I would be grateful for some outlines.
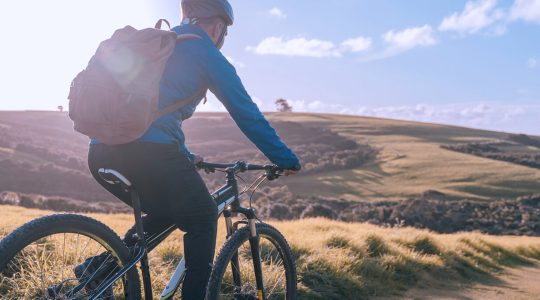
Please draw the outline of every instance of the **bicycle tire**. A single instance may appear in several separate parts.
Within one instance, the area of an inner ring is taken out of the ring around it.
[[[214,300],[219,299],[219,294],[221,290],[221,286],[222,280],[227,268],[230,266],[230,262],[233,256],[243,244],[249,240],[250,232],[248,227],[246,226],[233,233],[225,243],[221,249],[217,257],[207,285],[206,300]],[[279,251],[285,267],[286,277],[286,300],[294,300],[297,296],[297,280],[295,263],[288,243],[281,233],[275,228],[270,225],[263,223],[257,223],[256,226],[259,235],[268,239]]]
[[[123,243],[116,233],[104,224],[92,218],[76,214],[55,214],[35,219],[19,227],[0,241],[0,275],[13,258],[28,245],[45,237],[56,234],[69,233],[78,234],[93,239],[114,255],[118,262],[122,265],[128,262],[131,258],[131,254],[129,250]],[[137,269],[133,268],[126,273],[126,281],[124,287],[124,293],[125,299],[134,300],[141,300],[140,286],[140,282]]]

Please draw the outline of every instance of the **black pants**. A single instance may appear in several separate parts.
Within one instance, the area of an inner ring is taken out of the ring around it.
[[[211,270],[215,247],[217,224],[217,207],[210,194],[204,182],[193,164],[184,153],[180,152],[177,145],[172,145],[138,142],[134,142],[123,145],[107,145],[99,144],[90,146],[88,161],[90,170],[95,179],[105,188],[121,200],[131,206],[130,195],[117,186],[110,185],[102,180],[97,173],[98,168],[110,168],[118,171],[129,179],[141,197],[141,206],[146,215],[143,219],[144,231],[151,235],[160,233],[173,224],[186,233],[184,237],[184,253],[186,261],[187,271],[182,290],[183,299],[190,300],[204,299],[205,289]],[[123,240],[130,247],[130,237],[128,233]]]

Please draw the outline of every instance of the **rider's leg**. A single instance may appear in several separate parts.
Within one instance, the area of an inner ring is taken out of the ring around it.
[[[195,168],[171,170],[165,178],[171,178],[170,188],[167,192],[162,192],[160,196],[166,199],[172,199],[168,203],[168,210],[173,213],[175,224],[183,231],[187,233],[184,236],[184,251],[186,262],[187,271],[182,290],[182,299],[191,300],[195,300],[204,299],[206,287],[212,267],[215,248],[217,225],[217,207],[200,175]],[[178,184],[180,180],[183,184]],[[177,178],[183,178],[179,180]]]
[[[206,286],[212,269],[212,264],[214,255],[217,225],[217,216],[210,216],[189,222],[183,221],[179,227],[181,230],[186,231],[184,238],[184,249],[187,271],[185,279],[183,283],[182,295],[182,299],[204,299]]]
[[[104,147],[99,147],[93,146],[89,158],[89,164],[90,170],[95,180],[109,192],[128,205],[131,206],[131,197],[130,193],[125,191],[120,185],[112,185],[104,181],[98,174],[97,170],[102,167],[114,169],[118,171],[123,168],[116,159],[113,158],[110,152],[113,152]],[[156,216],[152,215],[143,215],[142,219],[144,229],[148,236],[148,238],[161,233],[175,223],[171,220],[161,215]],[[133,225],[124,235],[122,239],[127,246],[130,247],[135,245],[136,241],[133,236],[136,232],[135,225]],[[154,243],[153,247],[149,247],[149,252],[156,246]]]
[[[217,216],[217,207],[200,175],[191,161],[174,145],[163,145],[147,143],[135,143],[120,146],[92,145],[89,155],[89,166],[95,178],[98,169],[102,167],[115,169],[128,177],[140,194],[142,210],[152,217],[147,218],[145,224],[145,231],[152,235],[154,227],[162,230],[165,222],[158,226],[155,220],[170,220],[186,233],[184,249],[188,270],[183,287],[184,299],[203,299],[206,286],[211,268],[215,247]],[[102,183],[110,191],[126,203],[130,204],[126,193],[122,194],[121,189]]]

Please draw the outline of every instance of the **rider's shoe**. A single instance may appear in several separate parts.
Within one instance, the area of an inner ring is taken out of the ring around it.
[[[106,277],[116,265],[114,261],[111,257],[110,253],[102,253],[102,254],[88,258],[81,264],[75,267],[73,270],[76,277],[81,283],[85,281],[90,280],[85,285],[86,292],[90,293],[96,290]],[[112,287],[110,287],[100,296],[99,300],[114,300],[114,295]]]

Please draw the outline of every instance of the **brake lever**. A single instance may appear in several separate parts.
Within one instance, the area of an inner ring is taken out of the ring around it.
[[[278,179],[282,174],[283,170],[280,169],[276,167],[277,168],[272,168],[272,169],[267,171],[266,174],[266,178],[270,181],[272,181]]]

